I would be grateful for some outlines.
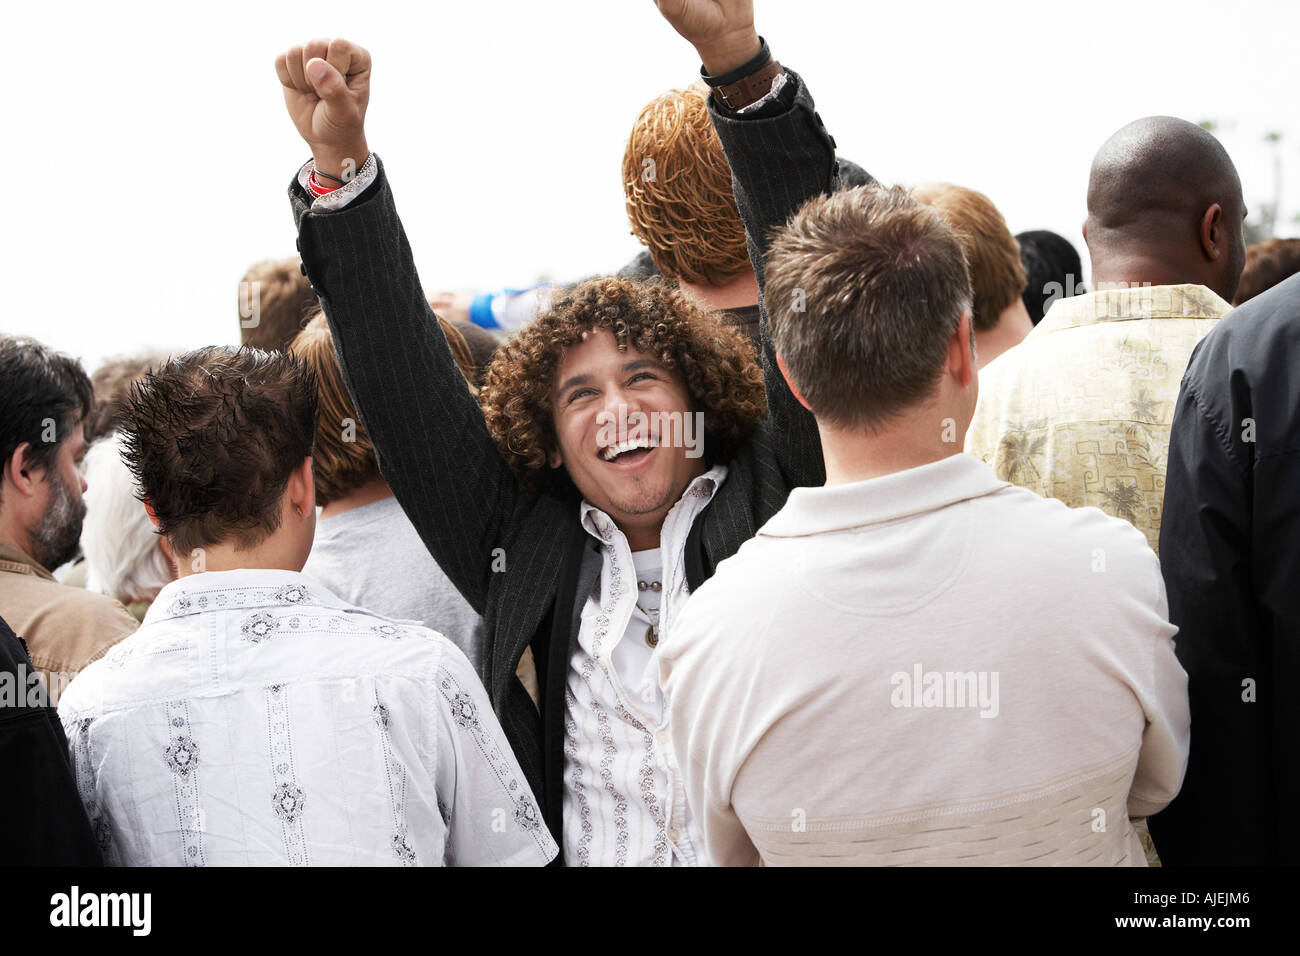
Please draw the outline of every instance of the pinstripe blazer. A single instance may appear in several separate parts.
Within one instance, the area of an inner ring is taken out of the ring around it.
[[[437,562],[487,624],[487,688],[498,717],[559,841],[562,797],[564,685],[569,658],[576,643],[578,614],[601,566],[596,542],[580,528],[577,494],[527,494],[501,459],[424,297],[382,164],[376,182],[338,211],[311,211],[310,198],[294,180],[290,191],[303,261],[332,329],[340,362],[360,416],[376,448],[381,472]],[[791,487],[823,483],[824,468],[814,419],[795,400],[777,371],[764,317],[760,334],[769,413],[729,464],[728,478],[693,526],[686,552],[688,581],[693,590],[783,505]],[[733,173],[734,188],[761,283],[769,230],[782,224],[806,199],[830,190],[838,173],[833,146],[801,81],[794,74],[778,100],[743,118],[710,107]],[[514,673],[528,646],[533,647],[542,701],[540,715]]]

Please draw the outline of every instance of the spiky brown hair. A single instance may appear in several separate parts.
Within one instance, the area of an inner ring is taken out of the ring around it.
[[[123,418],[123,457],[138,482],[142,499],[151,505],[177,555],[189,555],[193,549],[231,540],[239,550],[254,546],[280,526],[280,501],[291,473],[312,451],[316,428],[317,392],[314,375],[297,357],[281,352],[266,352],[253,348],[207,347],[167,361],[131,386]]]

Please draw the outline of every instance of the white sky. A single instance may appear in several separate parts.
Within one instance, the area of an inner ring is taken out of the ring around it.
[[[343,35],[369,48],[374,60],[368,143],[384,158],[426,288],[491,288],[615,269],[640,248],[628,232],[619,177],[624,138],[641,106],[661,91],[693,81],[699,61],[646,0],[505,0],[471,3],[227,1],[213,7],[169,3],[19,4],[5,10],[6,83],[0,112],[9,165],[0,246],[7,275],[0,330],[34,336],[95,366],[105,356],[152,347],[183,349],[238,340],[237,282],[254,260],[293,254],[294,233],[284,188],[307,152],[287,116],[273,68],[275,54],[315,36]],[[1273,196],[1273,158],[1260,139],[1269,128],[1284,131],[1282,234],[1300,234],[1300,127],[1295,114],[1300,6],[1295,0],[1096,0],[1092,3],[818,0],[757,0],[756,22],[779,60],[804,75],[841,152],[885,182],[950,181],[982,190],[999,205],[1013,231],[1050,227],[1080,247],[1088,162],[1107,135],[1134,118],[1158,112],[1228,123],[1219,133],[1238,165],[1252,209]]]

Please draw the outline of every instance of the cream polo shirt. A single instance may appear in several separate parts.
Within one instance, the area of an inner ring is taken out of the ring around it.
[[[1158,812],[1178,791],[1186,764],[1189,726],[1186,677],[1175,656],[1158,561],[1136,529],[1093,508],[1073,509],[1003,482],[975,458],[960,454],[924,466],[852,485],[794,489],[787,504],[692,596],[659,652],[670,736],[709,858],[716,864],[1050,864],[1145,865],[1130,818]]]

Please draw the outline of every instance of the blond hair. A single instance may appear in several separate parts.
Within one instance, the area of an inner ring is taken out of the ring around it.
[[[669,91],[649,103],[639,114],[628,141],[623,160],[623,177],[626,206],[632,233],[646,245],[661,274],[683,282],[720,286],[749,266],[745,232],[733,194],[731,172],[708,112],[707,94],[698,88]]]

